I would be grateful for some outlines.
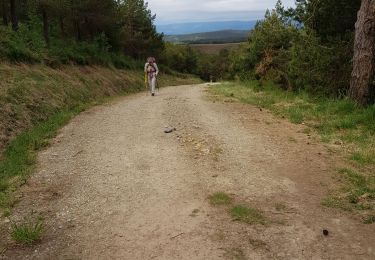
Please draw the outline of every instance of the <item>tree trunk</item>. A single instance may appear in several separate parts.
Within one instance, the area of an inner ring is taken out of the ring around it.
[[[76,39],[77,41],[81,41],[82,37],[81,32],[80,23],[78,19],[75,21],[76,33]]]
[[[44,7],[42,10],[43,24],[43,34],[46,44],[49,45],[49,23],[47,11],[46,11]]]
[[[18,20],[16,10],[16,0],[10,0],[10,12],[12,27],[14,31],[18,30]]]
[[[64,37],[66,36],[64,22],[64,18],[61,16],[60,15],[59,22],[60,26],[61,36]]]
[[[354,53],[353,62],[353,69],[351,78],[349,94],[357,103],[364,106],[373,101],[372,98],[374,84],[375,60],[375,0],[362,0],[361,8],[358,13],[358,19],[355,26],[356,29],[355,34]]]
[[[4,0],[2,2],[1,0],[2,15],[3,25],[8,26],[8,21],[7,8],[6,1]]]

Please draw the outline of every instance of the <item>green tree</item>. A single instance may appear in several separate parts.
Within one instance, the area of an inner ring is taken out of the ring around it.
[[[133,57],[139,58],[149,55],[158,56],[156,54],[163,50],[163,35],[157,33],[154,25],[155,15],[152,15],[151,11],[148,7],[148,4],[141,0],[126,0],[124,1],[119,1],[119,18],[120,32],[121,40],[120,38],[121,45],[125,53]]]
[[[297,0],[296,3],[297,7],[291,12],[288,13],[301,22],[309,28],[317,32],[318,36],[322,37],[323,40],[327,40],[338,37],[343,39],[349,33],[354,31],[354,27],[357,17],[357,12],[360,8],[361,0],[323,0],[325,1],[317,0]]]

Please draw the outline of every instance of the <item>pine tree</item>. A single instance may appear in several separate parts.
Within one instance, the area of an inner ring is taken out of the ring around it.
[[[339,37],[342,38],[349,32],[354,32],[354,25],[357,18],[356,15],[361,3],[361,0],[327,0],[323,1],[319,0],[297,0],[297,14],[305,25],[317,32],[317,33],[323,40],[327,40]]]
[[[17,7],[16,5],[17,1],[15,0],[10,0],[10,14],[12,26],[13,30],[16,31],[18,30],[18,24]]]
[[[362,4],[358,16],[358,20],[356,24],[356,30],[353,63],[353,69],[351,81],[350,96],[361,105],[366,105],[371,102],[373,102],[374,89],[375,57],[375,0],[362,0]]]
[[[125,53],[131,56],[139,58],[149,55],[155,55],[155,53],[160,51],[163,47],[163,35],[158,34],[153,23],[156,17],[151,12],[148,7],[148,4],[141,0],[126,0],[121,2],[119,8],[119,13],[121,33],[121,44]]]

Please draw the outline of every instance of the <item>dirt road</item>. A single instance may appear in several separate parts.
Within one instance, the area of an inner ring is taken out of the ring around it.
[[[375,259],[375,232],[373,225],[364,225],[339,211],[322,207],[320,203],[332,181],[332,177],[340,164],[340,159],[330,155],[325,147],[303,132],[304,126],[293,125],[255,107],[234,103],[214,102],[207,97],[206,85],[164,88],[156,97],[139,94],[129,97],[122,98],[111,104],[94,108],[80,115],[60,131],[52,146],[40,153],[37,172],[20,191],[21,199],[15,209],[13,218],[19,219],[32,213],[44,216],[46,229],[41,243],[32,247],[20,247],[9,242],[4,258],[9,259],[291,259]],[[260,210],[267,220],[266,224],[251,225],[233,220],[229,212],[231,206],[211,206],[207,196],[219,191],[229,194],[234,200],[232,205],[243,205]],[[165,135],[164,128],[168,126],[175,127],[177,131]],[[329,236],[322,235],[323,229],[329,229]]]

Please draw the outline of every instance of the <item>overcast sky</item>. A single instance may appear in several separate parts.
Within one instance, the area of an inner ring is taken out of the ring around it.
[[[179,22],[186,22],[190,21],[194,22],[209,21],[227,21],[242,20],[244,21],[262,18],[266,9],[272,9],[278,0],[148,0],[149,6],[153,14],[157,15],[156,24],[163,24]],[[284,6],[292,6],[295,0],[283,0]]]

